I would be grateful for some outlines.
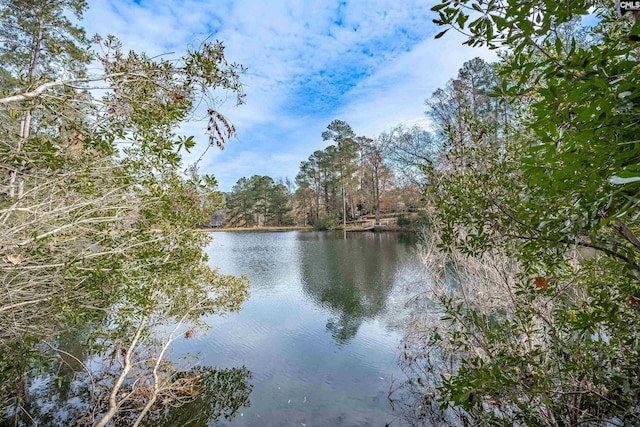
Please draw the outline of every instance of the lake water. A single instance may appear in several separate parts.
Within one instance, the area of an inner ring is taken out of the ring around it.
[[[387,399],[392,381],[401,382],[405,378],[397,365],[398,346],[405,317],[403,285],[416,269],[412,242],[396,233],[289,232],[285,233],[214,233],[214,240],[208,249],[211,264],[227,274],[246,274],[251,281],[250,296],[238,314],[207,319],[211,328],[204,334],[176,344],[176,353],[200,353],[201,364],[227,368],[245,366],[252,372],[250,406],[242,408],[232,421],[221,421],[218,425],[235,426],[402,426],[402,420],[396,418]]]

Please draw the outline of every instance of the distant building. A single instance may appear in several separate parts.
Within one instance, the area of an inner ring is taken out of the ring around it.
[[[223,211],[217,211],[212,214],[211,219],[211,227],[214,228],[222,228],[224,223],[225,217],[225,212]]]

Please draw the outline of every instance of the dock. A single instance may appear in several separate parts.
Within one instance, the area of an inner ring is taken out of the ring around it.
[[[359,227],[354,227],[346,228],[346,231],[351,232],[372,232],[383,231],[388,225],[394,225],[390,223],[395,223],[395,218],[390,218],[386,219],[380,219],[377,224],[375,220],[359,221],[362,225]]]

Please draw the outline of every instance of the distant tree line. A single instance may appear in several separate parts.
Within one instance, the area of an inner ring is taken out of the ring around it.
[[[329,227],[364,217],[377,218],[386,213],[413,211],[422,206],[422,189],[425,179],[420,166],[431,160],[436,150],[437,139],[423,128],[417,126],[410,128],[398,126],[374,139],[356,135],[348,123],[341,120],[333,120],[320,137],[330,143],[325,149],[316,151],[300,164],[299,171],[293,182],[288,178],[276,182],[272,177],[256,175],[250,178],[242,177],[226,196],[225,227],[249,227],[299,225]]]
[[[275,182],[271,177],[255,175],[250,178],[240,178],[226,198],[226,224],[233,227],[264,226],[276,226],[293,225],[293,220],[291,215],[292,207],[291,182]]]

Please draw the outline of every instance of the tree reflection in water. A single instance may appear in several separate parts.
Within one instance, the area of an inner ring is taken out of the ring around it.
[[[175,384],[179,384],[184,378],[187,390],[183,390],[188,401],[182,400],[176,403],[177,407],[168,401],[160,402],[152,409],[144,420],[144,425],[161,426],[180,426],[203,427],[219,421],[233,419],[241,408],[250,406],[250,394],[253,388],[250,382],[252,374],[246,367],[226,369],[196,366],[175,376]],[[96,398],[92,389],[92,380],[80,371],[70,372],[64,362],[52,366],[48,373],[38,378],[35,385],[31,390],[29,409],[29,418],[23,417],[11,420],[11,425],[30,425],[49,426],[72,425],[92,425],[95,413],[104,412],[106,406],[103,398],[98,408],[93,405]],[[121,426],[131,426],[139,414],[123,408],[115,417],[112,425]],[[7,426],[10,419],[6,419]]]
[[[5,409],[4,423],[8,425],[25,426],[95,425],[108,411],[110,396],[122,372],[121,363],[126,351],[110,334],[101,327],[105,323],[97,322],[58,336],[55,340],[39,346],[37,353],[16,352],[11,363],[12,370],[22,369],[28,389],[19,400],[13,399],[14,404]],[[108,425],[130,426],[142,420],[140,413],[148,406],[142,425],[165,426],[206,426],[221,420],[232,420],[241,408],[250,405],[249,397],[253,387],[250,383],[252,375],[248,368],[217,369],[213,367],[196,366],[197,360],[192,356],[172,361],[162,349],[168,349],[172,339],[165,331],[149,326],[154,332],[148,331],[131,354],[133,368],[117,391],[118,410]],[[193,334],[192,329],[177,325],[172,330],[187,339]],[[13,376],[2,372],[1,377],[5,379]],[[4,392],[12,392],[10,383]]]
[[[207,367],[197,367],[192,370],[202,376],[198,390],[198,394],[192,402],[176,408],[170,408],[152,418],[156,426],[181,426],[198,427],[210,425],[222,419],[229,420],[235,417],[240,409],[250,405],[249,397],[253,387],[249,382],[252,376],[251,372],[245,367],[220,370]]]
[[[325,235],[320,233],[306,235],[305,240],[319,240],[319,245],[305,244],[301,259],[304,290],[316,303],[331,312],[326,327],[337,344],[343,345],[349,342],[356,334],[364,321],[378,317],[385,310],[388,298],[394,283],[393,278],[401,262],[405,260],[412,246],[410,241],[405,241],[406,245],[398,245],[399,236],[394,234],[376,233],[358,233],[354,235],[346,233],[346,239],[325,239]],[[361,239],[373,239],[376,245],[363,245]]]

